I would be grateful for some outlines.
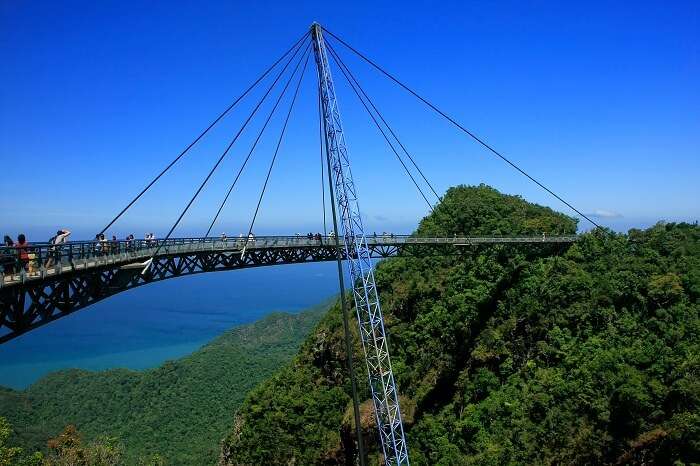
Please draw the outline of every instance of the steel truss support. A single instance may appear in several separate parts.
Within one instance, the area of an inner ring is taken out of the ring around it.
[[[153,262],[149,273],[141,276],[141,263],[150,253],[137,257],[119,253],[112,256],[82,259],[83,263],[63,264],[59,273],[49,275],[25,277],[22,281],[7,282],[0,273],[0,344],[29,331],[115,294],[157,281],[195,274],[267,266],[338,260],[339,251],[343,261],[348,259],[346,248],[340,249],[328,239],[314,244],[295,244],[296,239],[290,239],[283,245],[257,244],[241,257],[240,245],[233,243],[208,244],[205,249],[197,239],[191,244],[165,246]],[[551,243],[542,243],[536,238],[525,238],[515,242],[503,243],[503,239],[485,238],[466,247],[457,247],[438,238],[416,243],[407,243],[401,238],[372,238],[368,244],[370,258],[379,259],[395,256],[414,257],[470,255],[478,247],[507,246],[526,251],[548,251],[555,253],[574,241],[576,237],[562,237]],[[475,238],[454,239],[448,239],[459,244],[479,240]]]
[[[385,328],[372,266],[371,253],[364,232],[360,213],[357,194],[352,175],[337,101],[321,27],[314,22],[311,31],[320,84],[326,136],[326,150],[332,168],[336,202],[341,218],[341,230],[353,286],[353,294],[363,348],[365,356],[378,431],[386,465],[409,465],[409,458],[399,405],[399,397],[392,371]]]

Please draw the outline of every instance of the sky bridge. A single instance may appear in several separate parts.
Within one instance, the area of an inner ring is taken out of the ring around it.
[[[29,250],[31,267],[24,267],[15,248],[0,249],[0,257],[4,258],[4,271],[0,272],[0,344],[40,326],[114,295],[152,282],[194,274],[257,267],[337,260],[339,251],[343,260],[348,260],[347,251],[336,247],[334,235],[311,239],[304,236],[261,236],[252,238],[171,238],[166,240],[76,241],[57,246],[46,243],[32,245]],[[578,236],[517,236],[423,237],[388,234],[367,236],[367,243],[371,259],[378,259],[396,256],[456,255],[468,252],[469,248],[484,245],[515,245],[522,246],[567,245],[577,240]]]

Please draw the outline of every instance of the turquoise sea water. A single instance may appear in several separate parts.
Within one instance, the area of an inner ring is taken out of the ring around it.
[[[317,304],[338,292],[337,267],[335,263],[310,263],[205,274],[168,280],[152,284],[120,294],[37,329],[0,346],[0,385],[19,389],[24,388],[51,371],[67,368],[81,368],[93,370],[116,368],[142,369],[156,366],[167,360],[187,355],[231,327],[256,320],[273,311],[297,312]]]
[[[73,359],[58,359],[2,365],[2,385],[19,389],[26,387],[35,381],[38,377],[63,368],[78,368],[97,371],[117,367],[126,367],[136,370],[145,369],[157,366],[164,361],[180,357],[192,353],[206,343],[208,339],[204,341],[153,347],[80,357]]]

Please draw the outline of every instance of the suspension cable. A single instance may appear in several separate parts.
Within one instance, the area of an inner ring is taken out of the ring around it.
[[[303,80],[310,56],[310,53],[307,53],[305,62],[303,66],[301,75],[297,83],[295,91],[287,114],[277,143],[276,148],[269,167],[257,204],[245,241],[241,256],[245,255],[245,251],[249,241],[259,210],[260,206],[268,184],[272,170],[278,154],[295,103],[299,92],[300,86]]]
[[[399,145],[430,189],[439,202],[441,198],[425,175],[387,121],[360,84],[347,65],[334,49],[330,43],[325,44],[332,53],[335,59],[343,67],[367,101],[374,110],[390,133]]]
[[[601,226],[561,197],[530,175],[483,140],[477,136],[433,104],[403,83],[397,78],[332,32],[322,27],[323,30],[384,75],[414,96],[466,134],[485,148],[522,174],[565,205],[595,226],[601,229]]]
[[[303,35],[279,58],[271,65],[231,104],[203,131],[172,161],[151,181],[101,230],[99,234],[102,234],[118,220],[127,210],[137,202],[140,197],[144,194],[174,165],[218,123],[222,119],[260,82],[286,57],[291,53],[293,49],[300,47],[302,42],[309,34],[308,32]]]
[[[319,123],[319,143],[320,151],[321,173],[321,181],[322,203],[323,225],[324,237],[327,237],[326,206],[325,205],[325,182],[324,175],[325,177],[324,161],[324,144],[323,121],[323,116],[321,96],[321,85],[319,80],[317,88],[318,92],[318,101]]]
[[[302,57],[298,60],[294,69],[277,99],[273,107],[269,113],[252,146],[247,156],[238,171],[236,176],[223,200],[206,233],[204,238],[208,237],[225,205],[230,195],[241,175],[252,155],[263,134],[281,101],[298,70],[303,58],[303,54]],[[306,45],[309,50],[310,44]]]
[[[144,272],[148,269],[153,259],[161,249],[165,241],[169,239],[173,232],[188,210],[218,167],[229,152],[232,147],[272,90],[295,57],[301,48],[298,48],[295,52],[285,64],[281,71],[277,75],[275,79],[264,94],[227,147],[212,168],[179,216],[162,242],[158,246],[145,267]]]
[[[336,56],[334,51],[329,47],[328,49],[332,57],[335,61],[348,83],[362,104],[376,126],[397,158],[411,180],[432,212],[434,208],[431,202],[427,198],[425,194],[402,159],[400,155],[379,123],[374,115],[367,105],[352,81],[350,79],[348,75]]]

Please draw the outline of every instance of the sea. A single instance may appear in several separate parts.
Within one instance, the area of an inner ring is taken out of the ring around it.
[[[339,293],[336,262],[325,262],[265,267],[194,275],[157,282],[121,293],[29,332],[0,346],[0,385],[16,389],[24,389],[50,372],[68,368],[99,370],[114,368],[146,369],[189,354],[230,328],[257,320],[272,312],[279,311],[296,313],[320,303]]]

